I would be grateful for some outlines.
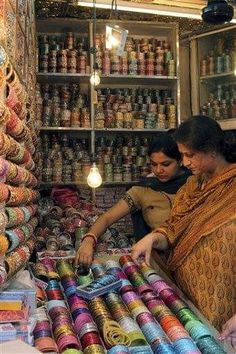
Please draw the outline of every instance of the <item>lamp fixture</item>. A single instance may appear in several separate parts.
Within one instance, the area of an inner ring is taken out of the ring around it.
[[[91,85],[96,86],[100,84],[100,78],[99,74],[97,70],[93,70],[92,74],[90,78],[90,81]]]
[[[102,183],[102,178],[100,174],[99,169],[97,167],[95,162],[93,162],[93,163],[88,176],[87,179],[87,184],[92,188],[98,188]]]
[[[123,54],[126,40],[127,39],[128,31],[129,30],[124,29],[117,25],[113,25],[107,24],[106,27],[106,48],[109,49],[116,49],[116,54],[119,56]]]
[[[125,44],[127,38],[128,32],[129,31],[125,29],[116,24],[106,24],[106,49],[112,49],[116,51],[116,55],[121,56],[123,55]],[[118,13],[117,0],[112,0],[111,7],[110,16],[110,20],[118,20],[119,18]]]
[[[207,6],[202,9],[202,18],[204,22],[212,24],[223,24],[231,21],[234,15],[234,10],[232,6],[228,4],[226,0],[208,0],[208,2]]]

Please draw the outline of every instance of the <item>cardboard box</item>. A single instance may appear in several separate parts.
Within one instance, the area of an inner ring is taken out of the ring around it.
[[[15,278],[10,282],[6,288],[6,289],[1,292],[0,293],[0,298],[10,298],[14,299],[14,297],[20,296],[24,296],[25,300],[24,299],[25,307],[28,308],[29,315],[33,315],[35,313],[36,307],[36,291],[33,280],[31,278],[29,271],[25,270],[24,270],[20,272],[19,272]]]

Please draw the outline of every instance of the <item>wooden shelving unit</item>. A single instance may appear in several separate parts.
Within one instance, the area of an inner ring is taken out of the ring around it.
[[[120,75],[116,74],[106,75],[101,75],[101,82],[96,89],[111,88],[111,89],[120,88],[150,88],[160,90],[171,90],[177,111],[177,122],[180,123],[181,112],[180,111],[180,94],[179,71],[179,48],[178,25],[174,23],[160,23],[125,21],[116,21],[121,27],[126,28],[129,32],[129,36],[136,39],[151,38],[169,42],[175,63],[176,76],[163,76],[157,75],[153,76],[143,75]],[[95,147],[97,138],[103,136],[120,136],[124,133],[124,136],[137,134],[140,136],[150,134],[152,135],[159,131],[164,131],[168,129],[141,129],[135,128],[131,129],[121,128],[95,128],[95,112],[96,104],[93,100],[94,94],[94,88],[90,83],[90,77],[91,73],[81,74],[38,72],[37,77],[38,83],[56,84],[60,85],[65,84],[77,83],[83,87],[83,89],[90,98],[90,104],[91,128],[67,127],[63,127],[41,126],[40,131],[44,134],[56,133],[65,134],[76,134],[76,138],[84,137],[86,135],[90,142],[90,149],[91,153],[96,155]],[[94,40],[93,21],[88,20],[66,19],[51,19],[37,20],[37,29],[38,35],[61,35],[67,32],[74,32],[75,35],[84,36],[89,41],[90,47],[93,47]],[[96,34],[100,35],[105,33],[105,28],[107,23],[114,23],[110,20],[96,20]],[[93,66],[93,55],[90,54],[90,70]],[[114,182],[114,185],[126,185],[128,182]]]

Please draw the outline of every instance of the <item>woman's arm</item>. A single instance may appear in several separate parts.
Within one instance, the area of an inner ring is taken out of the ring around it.
[[[122,199],[121,199],[113,206],[98,218],[95,222],[90,228],[87,234],[91,233],[96,234],[94,235],[98,238],[105,232],[107,228],[122,218],[130,213],[130,210],[128,204]]]
[[[125,200],[121,199],[112,207],[106,212],[100,216],[90,228],[77,251],[75,259],[75,264],[79,264],[82,267],[87,268],[91,264],[93,259],[94,249],[96,245],[94,238],[98,238],[105,232],[107,228],[120,219],[125,216],[129,214],[130,210],[128,205]],[[91,234],[91,236],[88,235]]]
[[[131,255],[134,260],[137,260],[140,256],[144,256],[146,264],[150,265],[150,260],[152,249],[153,248],[155,248],[163,251],[168,249],[168,243],[167,239],[164,234],[153,232],[152,232],[147,235],[141,240],[133,246]]]

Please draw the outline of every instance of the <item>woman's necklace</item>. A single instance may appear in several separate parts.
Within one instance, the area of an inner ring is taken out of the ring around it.
[[[207,176],[202,175],[199,180],[199,187],[201,191],[204,190],[209,181],[210,180],[205,177]]]

